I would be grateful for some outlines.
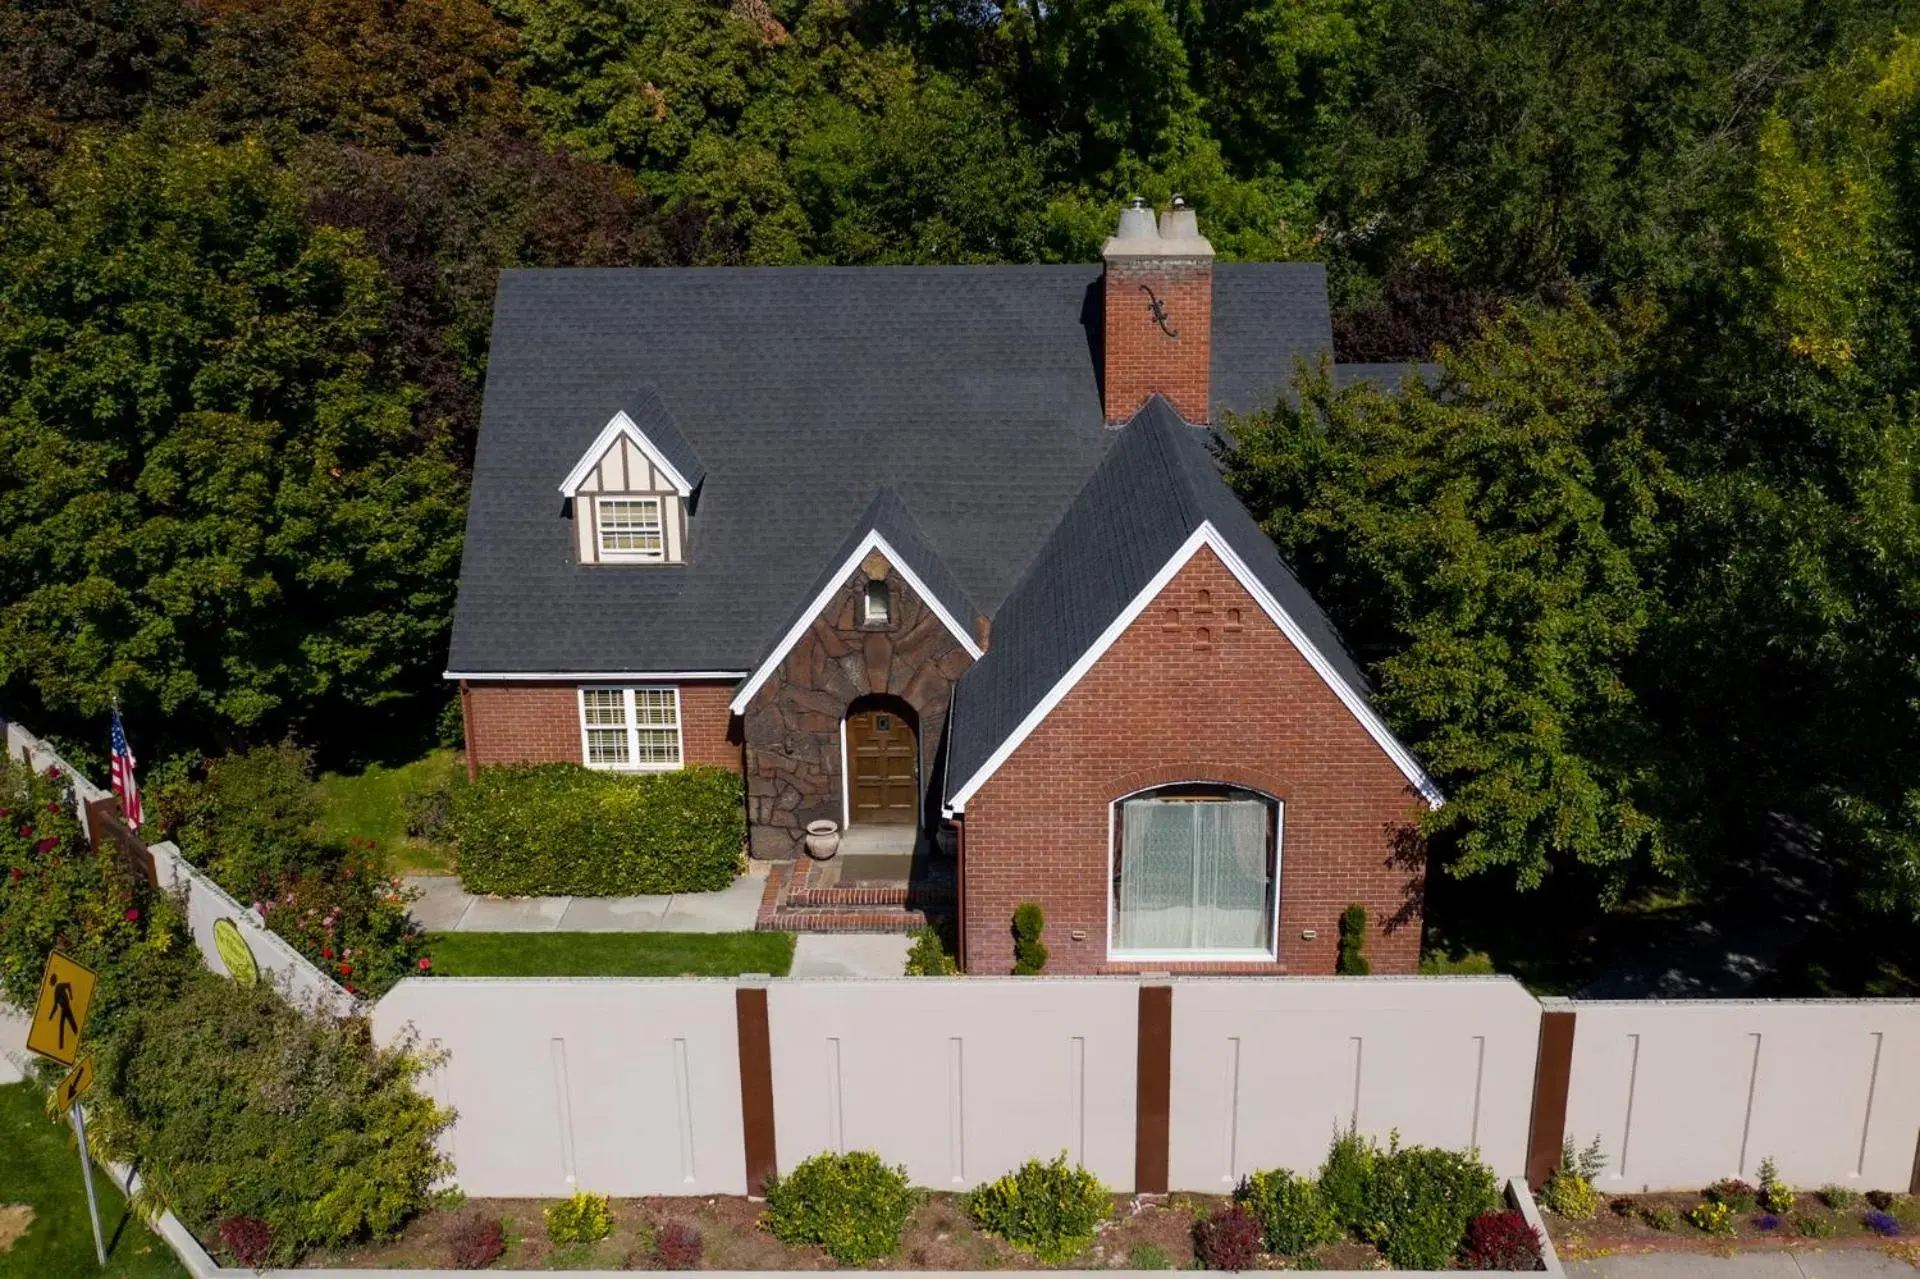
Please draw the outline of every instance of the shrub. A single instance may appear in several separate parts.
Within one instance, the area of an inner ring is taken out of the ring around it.
[[[473,1270],[486,1268],[501,1256],[505,1249],[504,1233],[501,1221],[496,1217],[476,1213],[463,1216],[450,1230],[448,1238],[449,1259],[452,1268]]]
[[[1620,1196],[1612,1199],[1609,1203],[1609,1209],[1617,1216],[1624,1218],[1634,1217],[1637,1207],[1636,1201],[1628,1196]]]
[[[240,1265],[251,1268],[263,1268],[272,1256],[272,1233],[267,1223],[257,1218],[235,1215],[221,1220],[216,1230],[222,1244]]]
[[[938,926],[929,925],[916,930],[913,935],[914,939],[905,963],[904,974],[912,976],[949,976],[958,974],[960,968]]]
[[[1328,1154],[1319,1171],[1318,1188],[1322,1199],[1343,1231],[1359,1232],[1366,1222],[1368,1185],[1379,1154],[1377,1146],[1350,1126],[1344,1130],[1336,1129]]]
[[[701,1232],[695,1224],[681,1220],[672,1220],[663,1224],[654,1236],[653,1255],[655,1261],[662,1269],[681,1270],[696,1268],[702,1258],[703,1248]]]
[[[1471,1152],[1456,1152],[1421,1146],[1399,1148],[1396,1140],[1376,1159],[1367,1186],[1365,1236],[1375,1243],[1393,1266],[1405,1269],[1439,1270],[1456,1254],[1471,1219],[1500,1206],[1495,1175]]]
[[[1865,1193],[1864,1198],[1871,1207],[1883,1211],[1889,1211],[1894,1207],[1895,1195],[1891,1192],[1884,1190],[1870,1190]]]
[[[1698,1229],[1709,1235],[1728,1236],[1735,1234],[1737,1230],[1732,1209],[1725,1201],[1703,1201],[1687,1212],[1687,1220]]]
[[[608,773],[566,764],[484,769],[475,782],[455,788],[449,827],[464,887],[475,893],[509,895],[565,894],[595,896],[714,891],[727,887],[741,868],[745,829],[742,778],[726,769],[697,765],[669,772],[636,776]]]
[[[1758,1175],[1759,1183],[1756,1198],[1759,1206],[1773,1214],[1791,1214],[1795,1205],[1795,1195],[1779,1177],[1777,1166],[1771,1157],[1765,1157],[1761,1162]]]
[[[1837,1228],[1831,1220],[1821,1217],[1803,1215],[1795,1217],[1793,1222],[1796,1232],[1804,1237],[1819,1238],[1833,1237],[1837,1232]]]
[[[1261,1226],[1252,1214],[1238,1204],[1230,1204],[1195,1223],[1193,1237],[1196,1256],[1205,1268],[1213,1270],[1240,1271],[1254,1268],[1260,1258]]]
[[[1283,1170],[1258,1171],[1242,1180],[1235,1196],[1260,1222],[1267,1251],[1294,1257],[1340,1237],[1343,1230],[1316,1183]]]
[[[1656,1204],[1644,1210],[1641,1215],[1643,1221],[1652,1229],[1664,1232],[1674,1230],[1678,1224],[1678,1215],[1673,1209],[1665,1205]]]
[[[1847,1187],[1836,1184],[1829,1184],[1820,1188],[1817,1195],[1826,1206],[1837,1211],[1844,1211],[1852,1207],[1859,1199],[1858,1193]]]
[[[1542,1202],[1550,1210],[1569,1220],[1583,1221],[1591,1219],[1599,1209],[1600,1197],[1593,1184],[1606,1165],[1599,1140],[1597,1135],[1584,1151],[1577,1150],[1571,1137],[1565,1137],[1559,1164],[1542,1191]]]
[[[964,1210],[984,1229],[1050,1263],[1057,1263],[1078,1254],[1090,1244],[1096,1227],[1112,1213],[1112,1192],[1084,1168],[1069,1166],[1065,1151],[1047,1163],[1031,1158],[1016,1171],[969,1193],[963,1201]]]
[[[1741,1179],[1727,1178],[1710,1186],[1702,1193],[1707,1202],[1724,1205],[1731,1213],[1743,1213],[1751,1211],[1758,1205],[1757,1188]]]
[[[427,947],[426,935],[408,913],[407,904],[418,894],[379,874],[368,849],[357,843],[351,854],[329,871],[303,874],[285,881],[277,893],[256,904],[268,926],[306,956],[315,966],[349,991],[376,1000],[404,976],[419,975]]]
[[[1481,1214],[1469,1222],[1461,1254],[1462,1268],[1478,1270],[1530,1271],[1541,1268],[1543,1253],[1542,1242],[1537,1231],[1520,1212],[1508,1210]]]
[[[1043,971],[1050,953],[1042,940],[1044,929],[1044,912],[1039,904],[1031,901],[1018,904],[1013,915],[1014,959],[1012,972],[1016,975],[1037,975]]]
[[[452,776],[411,789],[403,798],[406,832],[409,836],[434,843],[443,843],[448,840],[456,779]]]
[[[1347,906],[1339,919],[1339,939],[1336,972],[1341,975],[1369,975],[1372,970],[1364,952],[1367,926],[1367,911],[1358,903]]]
[[[1896,1237],[1902,1234],[1901,1223],[1887,1211],[1875,1209],[1865,1213],[1862,1218],[1862,1224],[1869,1230],[1878,1235],[1885,1237]]]
[[[611,1233],[613,1223],[607,1196],[582,1190],[577,1190],[570,1198],[549,1205],[542,1211],[549,1241],[559,1245],[595,1243]]]
[[[334,858],[319,839],[316,826],[323,812],[322,797],[313,780],[312,755],[289,741],[207,761],[202,780],[190,782],[167,795],[164,810],[178,813],[174,835],[187,859],[235,897],[246,903],[271,893],[287,878],[325,869]]]
[[[823,1153],[803,1161],[784,1177],[768,1178],[765,1189],[767,1208],[763,1219],[768,1229],[783,1242],[821,1245],[838,1263],[853,1265],[890,1255],[898,1249],[900,1235],[917,1200],[903,1167],[888,1166],[872,1151],[857,1151],[842,1155]]]
[[[1128,1268],[1135,1270],[1165,1270],[1173,1268],[1172,1260],[1163,1248],[1150,1243],[1138,1243],[1130,1249],[1128,1257]]]
[[[112,1157],[139,1166],[154,1205],[170,1209],[202,1238],[228,1216],[258,1217],[271,1229],[273,1264],[285,1264],[312,1246],[341,1246],[393,1233],[429,1202],[431,1185],[451,1169],[435,1142],[452,1118],[414,1086],[435,1059],[408,1042],[376,1047],[365,1019],[310,1016],[288,1007],[267,984],[247,988],[200,969],[176,996],[126,1010],[111,1034],[96,1039],[90,1026],[98,1083],[90,1127]]]

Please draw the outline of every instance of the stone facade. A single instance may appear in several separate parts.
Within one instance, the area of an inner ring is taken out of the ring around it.
[[[923,795],[944,733],[954,682],[972,663],[971,655],[900,574],[876,553],[845,581],[746,708],[743,725],[751,847],[754,858],[783,859],[797,855],[808,822],[825,819],[844,824],[841,731],[848,708],[858,697],[889,693],[907,704],[916,714]],[[890,621],[884,625],[862,625],[862,604],[869,580],[885,580],[891,596]]]
[[[1082,974],[1140,971],[1331,974],[1335,964],[1340,913],[1352,902],[1366,906],[1369,917],[1368,957],[1376,974],[1409,974],[1418,968],[1424,871],[1413,827],[1424,805],[1403,774],[1213,553],[1203,547],[970,800],[964,813],[963,947],[970,974],[1005,974],[1012,964],[1011,915],[1019,901],[1036,900],[1045,910],[1049,973]],[[1284,803],[1279,895],[1279,954],[1269,962],[1116,962],[1107,954],[1112,803],[1141,789],[1183,781],[1214,781],[1261,790]]]

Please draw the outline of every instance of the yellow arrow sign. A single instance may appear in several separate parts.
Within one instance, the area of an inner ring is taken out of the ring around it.
[[[91,1056],[82,1059],[58,1086],[57,1099],[60,1108],[64,1109],[70,1107],[82,1096],[90,1090],[94,1074]]]
[[[63,1065],[72,1066],[77,1062],[81,1030],[85,1023],[97,981],[96,973],[56,950],[50,954],[40,987],[33,1021],[26,1047]]]

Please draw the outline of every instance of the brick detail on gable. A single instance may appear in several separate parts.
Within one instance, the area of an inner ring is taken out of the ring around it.
[[[577,682],[467,681],[462,688],[469,772],[492,765],[532,763],[583,763]],[[729,708],[733,685],[726,682],[691,682],[679,684],[683,762],[714,765],[742,772],[742,752]]]
[[[1210,379],[1212,313],[1211,260],[1186,259],[1109,259],[1105,273],[1102,366],[1104,412],[1109,425],[1128,421],[1154,392],[1163,395],[1189,423],[1211,422]],[[1153,318],[1152,303],[1156,298],[1164,309],[1173,337]]]
[[[1413,826],[1424,805],[1405,777],[1209,548],[1203,548],[968,802],[965,814],[965,950],[968,972],[987,975],[1011,971],[1011,912],[1024,899],[1043,905],[1052,974],[1163,971],[1324,974],[1333,972],[1340,913],[1356,901],[1369,912],[1368,955],[1377,974],[1412,973],[1418,968],[1424,864]],[[1115,800],[1146,787],[1184,780],[1222,781],[1266,791],[1285,803],[1281,857],[1279,953],[1277,963],[1139,963],[1107,960],[1110,807]]]

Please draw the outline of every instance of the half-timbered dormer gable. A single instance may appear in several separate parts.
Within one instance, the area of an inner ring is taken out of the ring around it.
[[[574,554],[582,564],[685,564],[691,514],[705,470],[655,395],[648,389],[632,398],[633,412],[619,408],[560,485],[572,524]]]

